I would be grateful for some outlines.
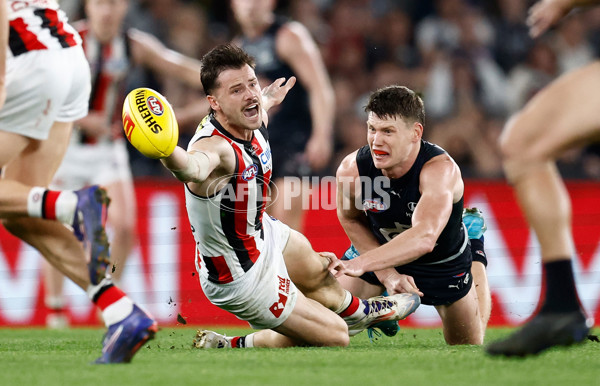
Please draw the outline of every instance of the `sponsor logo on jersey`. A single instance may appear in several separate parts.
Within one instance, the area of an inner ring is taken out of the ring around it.
[[[388,206],[380,199],[367,199],[363,200],[363,209],[367,211],[375,212],[375,213],[384,211],[388,209]]]
[[[417,205],[417,203],[415,202],[410,202],[407,204],[410,211],[413,212],[415,209]]]
[[[153,96],[149,96],[146,101],[148,105],[148,107],[155,115],[160,116],[164,113],[164,109],[162,103],[157,98]]]
[[[244,181],[250,181],[254,179],[257,176],[258,172],[258,167],[256,164],[252,164],[246,168],[242,173],[241,176]]]

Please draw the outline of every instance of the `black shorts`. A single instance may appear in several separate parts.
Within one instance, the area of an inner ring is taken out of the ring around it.
[[[450,261],[441,264],[421,265],[416,263],[412,263],[402,266],[396,267],[397,271],[402,274],[408,275],[413,277],[416,285],[424,295],[421,299],[421,304],[432,305],[447,305],[453,303],[467,295],[472,286],[473,280],[471,272],[472,259],[470,245],[467,245],[462,254]],[[377,278],[373,272],[368,272],[359,277],[370,284],[382,286],[381,282]],[[349,260],[359,255],[352,245],[341,259],[345,260]]]

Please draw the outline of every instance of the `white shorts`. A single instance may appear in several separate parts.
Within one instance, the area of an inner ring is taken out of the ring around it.
[[[78,132],[74,132],[62,162],[49,188],[56,190],[75,190],[92,185],[107,185],[119,181],[131,181],[132,177],[126,144],[124,139],[118,139],[112,142],[105,141],[94,144],[80,144]]]
[[[263,222],[266,247],[260,257],[251,269],[239,279],[225,284],[216,284],[201,277],[200,281],[205,295],[215,305],[234,314],[240,319],[247,321],[253,329],[270,329],[279,326],[289,317],[295,306],[298,290],[289,277],[283,256],[283,251],[290,236],[290,228],[286,225],[277,220],[271,219],[268,215],[264,214]]]
[[[86,116],[88,112],[89,95],[91,90],[90,69],[81,46],[68,47],[70,48],[47,50],[35,50],[13,57],[7,58],[6,71],[6,89],[7,97],[4,106],[0,111],[0,130],[19,134],[28,137],[40,140],[47,140],[51,126],[55,121],[64,122],[71,122]]]

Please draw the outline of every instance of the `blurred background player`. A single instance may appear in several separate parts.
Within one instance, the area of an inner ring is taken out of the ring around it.
[[[401,86],[388,86],[372,93],[365,110],[368,114],[368,144],[345,158],[337,172],[337,204],[339,220],[352,243],[342,262],[335,260],[331,267],[340,270],[336,275],[343,287],[356,296],[365,297],[377,296],[387,289],[388,293],[416,293],[422,297],[422,303],[435,306],[442,320],[445,340],[449,344],[482,344],[490,313],[491,300],[485,268],[486,260],[481,240],[473,240],[481,254],[472,254],[469,237],[480,239],[483,230],[476,210],[468,210],[464,215],[472,231],[470,236],[462,221],[464,186],[460,170],[452,158],[440,147],[422,140],[425,111],[421,98],[408,88]],[[472,267],[472,261],[476,256],[478,260]]]
[[[6,50],[6,101],[0,112],[0,165],[2,172],[0,183],[0,216],[7,230],[35,248],[52,264],[84,290],[100,309],[108,329],[102,355],[96,363],[127,362],[146,341],[152,338],[157,330],[157,323],[137,306],[105,276],[110,255],[103,225],[108,202],[105,191],[95,186],[77,191],[52,191],[47,188],[66,150],[74,121],[87,115],[90,89],[90,71],[82,49],[80,36],[67,22],[66,18],[55,1],[29,3],[2,0],[2,6],[8,6],[8,18],[10,26],[9,41]],[[73,232],[66,228],[63,224],[71,225]]]
[[[242,33],[233,41],[256,59],[256,73],[262,85],[268,85],[276,79],[283,77],[287,79],[294,75],[299,81],[289,93],[284,104],[277,107],[271,114],[269,128],[269,138],[272,148],[274,162],[277,166],[274,170],[272,180],[276,188],[275,202],[268,208],[268,212],[295,230],[301,230],[303,213],[301,192],[294,191],[298,186],[284,185],[284,177],[289,176],[297,177],[310,176],[328,165],[333,151],[333,130],[335,106],[334,94],[329,77],[317,46],[310,33],[302,24],[277,16],[274,12],[278,0],[231,0],[231,9]],[[307,186],[301,186],[302,192],[306,193]]]
[[[522,209],[529,223],[535,232],[541,247],[543,276],[541,295],[536,313],[521,329],[502,340],[490,344],[486,351],[492,355],[521,356],[538,353],[553,346],[568,345],[585,341],[594,319],[587,317],[579,300],[573,274],[572,257],[576,253],[572,234],[570,198],[555,164],[556,160],[567,150],[583,143],[590,143],[600,138],[598,99],[600,95],[600,62],[596,61],[591,64],[561,76],[533,97],[524,108],[507,122],[499,144],[503,153],[506,177],[513,186]],[[537,3],[531,8],[528,20],[531,36],[538,37],[576,6],[599,3],[595,1],[544,0]]]
[[[167,48],[154,36],[133,28],[125,28],[124,23],[130,0],[85,0],[85,11],[87,19],[79,21],[74,25],[83,39],[83,48],[91,67],[92,85],[88,115],[76,121],[72,137],[64,159],[51,184],[52,189],[76,189],[95,184],[104,186],[112,200],[107,216],[110,233],[112,263],[114,267],[113,277],[118,281],[122,275],[125,261],[135,244],[135,229],[137,217],[135,193],[128,155],[121,122],[121,114],[127,76],[136,65],[152,70],[159,76],[176,78],[186,84],[201,89],[199,61],[182,55]],[[55,269],[46,264],[45,281],[47,293],[46,305],[49,310],[47,325],[53,329],[68,325],[68,320],[64,311],[63,276]]]

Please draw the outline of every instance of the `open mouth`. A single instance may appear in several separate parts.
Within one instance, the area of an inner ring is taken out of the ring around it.
[[[248,118],[252,118],[258,116],[258,111],[259,107],[258,104],[255,103],[247,107],[243,110],[243,114]]]

